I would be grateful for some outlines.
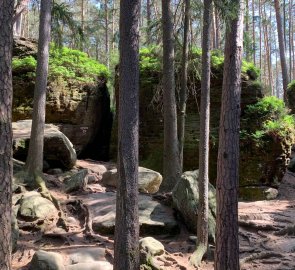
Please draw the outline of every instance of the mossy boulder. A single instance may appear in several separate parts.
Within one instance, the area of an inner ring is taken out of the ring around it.
[[[175,207],[181,215],[186,225],[192,232],[197,233],[197,222],[199,199],[198,179],[199,175],[199,171],[189,171],[184,173],[174,188],[172,192],[173,203]],[[209,190],[208,197],[209,203],[208,224],[209,240],[215,243],[216,211],[216,191],[213,185],[209,184]]]

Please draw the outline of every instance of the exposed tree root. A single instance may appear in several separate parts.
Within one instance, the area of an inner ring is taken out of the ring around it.
[[[295,225],[291,226],[289,226],[281,230],[274,233],[274,235],[278,236],[289,235],[295,235]]]
[[[240,263],[241,265],[254,260],[262,259],[266,259],[274,257],[275,258],[282,258],[283,256],[282,254],[273,252],[262,252],[260,253],[251,255],[240,260]]]
[[[190,261],[191,265],[196,266],[194,267],[199,267],[202,261],[202,260],[206,253],[208,249],[208,247],[200,244],[198,244],[195,251],[190,258]]]
[[[280,226],[276,226],[269,224],[261,225],[256,223],[252,221],[245,221],[239,220],[239,226],[243,227],[257,230],[272,231],[277,231],[281,229],[278,227],[282,227]]]

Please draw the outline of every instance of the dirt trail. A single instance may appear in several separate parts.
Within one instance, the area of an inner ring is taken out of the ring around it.
[[[271,201],[239,202],[240,244],[240,251],[241,269],[276,270],[295,270],[295,174],[287,172],[280,186],[278,199]],[[43,234],[38,231],[33,232],[29,231],[21,230],[19,239],[17,252],[13,254],[13,269],[19,269],[23,270],[28,269],[28,265],[35,251],[39,249],[58,252],[62,254],[66,260],[70,250],[79,249],[87,249],[95,247],[103,248],[104,260],[111,263],[113,254],[113,237],[96,235],[89,229],[87,218],[87,213],[82,209],[78,214],[69,226],[68,233],[57,228],[50,233]],[[164,245],[167,252],[164,259],[165,270],[179,269],[184,270],[190,270],[194,269],[189,264],[189,258],[194,250],[194,243],[189,237],[193,235],[187,231],[183,224],[180,224],[181,230],[180,234],[173,237],[167,235],[155,236],[155,238],[161,241]],[[52,193],[60,200],[64,202],[71,201],[73,197],[61,192],[61,184],[60,180],[57,176],[47,175],[46,178],[48,186]],[[92,184],[86,191],[79,194],[75,193],[75,198],[83,197],[87,194],[94,193],[106,192],[106,190],[98,184]],[[199,270],[208,270],[213,269],[213,257],[212,254],[203,262]],[[214,252],[214,246],[210,247]]]

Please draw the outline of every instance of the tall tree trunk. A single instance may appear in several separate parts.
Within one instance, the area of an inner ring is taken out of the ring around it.
[[[44,137],[45,113],[46,94],[47,82],[48,71],[49,49],[51,26],[51,16],[52,0],[41,0],[40,19],[39,32],[38,51],[37,60],[36,81],[34,93],[34,101],[32,122],[31,135],[29,146],[28,154],[26,162],[26,170],[30,176],[34,176],[37,174],[42,173],[43,169],[43,159]],[[34,186],[34,182],[28,184]]]
[[[253,46],[253,60],[255,66],[256,64],[256,43],[255,26],[255,0],[252,0],[252,30]]]
[[[12,130],[11,123],[12,119],[11,115],[12,97],[12,73],[11,69],[12,49],[13,22],[12,24],[14,1],[8,0],[0,0],[0,29],[1,27],[0,36],[0,102],[1,106],[0,113],[0,172],[1,175],[0,180],[0,192],[1,190],[0,200],[0,270],[11,270],[11,254],[12,250],[11,243],[11,231],[12,187]]]
[[[269,42],[268,25],[266,21],[266,10],[265,3],[262,11],[263,19],[264,40],[264,45],[266,49],[266,55],[265,53],[268,70],[268,84],[270,88],[271,92],[271,95],[273,95],[273,85],[271,61],[271,50]]]
[[[208,193],[209,177],[208,173],[209,163],[209,140],[210,108],[210,68],[211,70],[210,61],[210,46],[212,22],[212,0],[205,0],[204,3],[203,28],[202,53],[202,67],[201,90],[201,101],[200,124],[199,158],[199,194],[198,217],[197,242],[196,250],[192,256],[191,261],[195,266],[199,266],[205,253],[206,253],[208,245]]]
[[[216,31],[216,41],[217,47],[215,48],[220,49],[221,36],[221,32],[220,27],[221,27],[220,22],[220,20],[218,12],[216,8],[215,9],[215,21],[216,27],[215,25]]]
[[[119,99],[118,153],[118,168],[119,178],[117,191],[115,241],[114,260],[114,270],[139,270],[139,231],[138,208],[138,146],[139,106],[139,31],[140,9],[140,0],[120,0],[120,38]]]
[[[246,10],[245,23],[245,27],[246,25],[245,30],[247,35],[248,41],[250,36],[249,33],[249,28],[250,30],[249,25],[249,0],[246,0]],[[247,44],[246,53],[246,60],[249,61],[250,61],[250,55],[249,48],[250,48],[249,44]]]
[[[289,3],[289,76],[291,81],[292,79],[292,72],[293,68],[292,61],[292,51],[293,35],[292,31],[293,19],[292,8],[293,4],[293,0],[290,0]]]
[[[222,101],[220,121],[218,158],[217,169],[217,177],[216,190],[217,198],[216,237],[215,264],[215,270],[239,270],[239,247],[238,224],[238,198],[239,176],[239,144],[240,112],[241,84],[241,68],[243,44],[243,1],[239,0],[233,0],[233,4],[237,5],[237,11],[239,14],[228,23],[226,34],[225,56],[223,78]]]
[[[151,3],[150,1],[152,0],[148,0],[146,1],[147,17],[147,44],[151,44]]]
[[[180,167],[181,174],[183,171],[183,152],[185,137],[185,127],[186,113],[187,91],[188,64],[188,53],[189,45],[188,38],[189,32],[190,10],[190,0],[185,0],[185,8],[184,31],[183,40],[182,63],[181,85],[180,94],[180,101],[179,105],[180,109],[179,116],[179,126],[178,130],[179,144]]]
[[[109,66],[109,35],[108,26],[109,22],[108,11],[108,0],[105,0],[104,6],[105,10],[105,46],[106,60],[106,64],[108,68]]]
[[[284,37],[283,32],[282,22],[280,8],[280,0],[274,0],[275,6],[276,17],[277,25],[278,38],[279,42],[280,59],[282,72],[283,84],[283,90],[284,96],[283,94],[284,100],[286,103],[287,101],[287,89],[289,81],[288,70],[285,53]]]
[[[171,0],[162,0],[162,10],[163,44],[163,92],[164,114],[164,148],[163,153],[164,157],[163,164],[163,173],[164,179],[161,188],[162,191],[171,191],[180,177],[180,168],[179,155],[177,131],[177,116],[176,107],[175,88],[174,65],[174,47],[173,24],[173,17],[171,8]]]

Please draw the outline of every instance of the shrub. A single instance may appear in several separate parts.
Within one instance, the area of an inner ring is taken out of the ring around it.
[[[147,71],[152,72],[156,72],[161,70],[161,63],[159,55],[159,47],[155,46],[150,46],[152,47],[147,47],[140,49],[140,71],[143,72]]]
[[[295,80],[291,81],[288,85],[288,91],[295,91]]]
[[[244,61],[242,61],[242,69],[241,67],[242,73],[243,73],[247,74],[252,80],[256,80],[260,75],[260,69],[253,64],[255,63]]]
[[[28,57],[20,58],[14,58],[12,62],[12,67],[15,72],[22,71],[22,70],[31,71],[35,71],[37,64],[37,63],[36,59],[32,56],[26,56]]]
[[[66,79],[70,79],[78,81],[92,82],[98,77],[102,77],[107,78],[109,74],[107,67],[92,59],[88,57],[86,53],[76,50],[70,49],[66,47],[60,48],[57,47],[52,44],[50,49],[49,68],[49,81],[58,77]],[[31,78],[35,73],[37,63],[36,59],[32,56],[21,58],[14,58],[12,63],[13,71],[18,72],[25,71],[27,76],[30,75]]]
[[[256,103],[252,105],[248,105],[245,111],[245,115],[243,118],[243,123],[244,129],[240,131],[244,139],[251,138],[256,141],[258,145],[262,145],[264,140],[270,137],[277,140],[288,139],[295,131],[295,120],[294,115],[288,114],[289,110],[285,107],[285,103],[281,100],[276,97],[272,96],[268,96],[263,98]]]

